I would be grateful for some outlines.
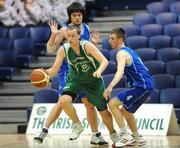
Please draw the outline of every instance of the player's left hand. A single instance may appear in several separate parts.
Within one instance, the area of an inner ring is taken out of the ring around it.
[[[94,77],[100,78],[101,76],[101,71],[100,73],[97,69],[93,74]]]
[[[110,97],[110,93],[111,95],[112,89],[110,88],[106,88],[104,91],[103,95],[106,100],[108,100]]]
[[[51,28],[51,33],[53,34],[57,34],[58,32],[58,23],[54,20],[49,23],[50,30]]]

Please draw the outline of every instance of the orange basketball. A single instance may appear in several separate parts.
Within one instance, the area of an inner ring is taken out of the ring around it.
[[[48,73],[45,69],[41,68],[37,69],[34,69],[31,73],[30,78],[32,85],[38,88],[43,88],[48,86],[49,82],[49,77]]]

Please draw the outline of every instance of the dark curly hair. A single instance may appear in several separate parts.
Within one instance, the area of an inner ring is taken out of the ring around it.
[[[85,8],[81,5],[82,4],[78,2],[74,2],[67,7],[67,12],[70,20],[71,16],[71,14],[75,12],[81,12],[84,17],[85,13]]]

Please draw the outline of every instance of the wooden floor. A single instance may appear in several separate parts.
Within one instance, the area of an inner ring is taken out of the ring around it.
[[[51,135],[46,138],[43,143],[44,144],[39,144],[33,141],[33,135],[16,134],[12,135],[8,134],[1,134],[0,137],[0,148],[94,148],[98,146],[93,146],[89,144],[90,136],[86,135],[81,135],[77,140],[73,141],[69,141],[67,135]],[[145,146],[141,146],[141,148],[180,148],[180,136],[147,136],[143,137],[147,140],[147,144]],[[112,143],[109,138],[108,136],[104,136],[109,143],[109,146],[107,147],[111,148]],[[125,148],[133,148],[129,146]]]

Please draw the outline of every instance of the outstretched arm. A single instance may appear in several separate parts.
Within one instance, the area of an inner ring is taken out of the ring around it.
[[[51,35],[47,43],[47,49],[48,53],[53,53],[59,46],[62,41],[65,37],[65,29],[64,27],[59,30],[58,31],[58,27],[57,29],[58,25],[56,21],[51,21],[49,24],[49,26],[51,30]]]
[[[63,47],[60,47],[57,53],[56,58],[52,67],[48,69],[47,68],[48,74],[51,76],[49,77],[53,77],[58,73],[58,69],[59,70],[61,66],[65,56],[64,49]]]
[[[117,70],[112,81],[111,82],[105,90],[103,94],[106,100],[108,100],[109,97],[112,91],[112,90],[121,79],[123,77],[125,65],[126,65],[126,55],[121,51],[120,50],[117,54],[116,58],[117,60]]]
[[[95,45],[91,44],[93,43],[88,42],[85,46],[85,48],[88,54],[89,54],[97,60],[100,64],[99,68],[93,73],[93,76],[99,78],[100,78],[102,73],[106,68],[108,64],[108,61],[104,56],[99,50],[99,49],[96,48]]]

